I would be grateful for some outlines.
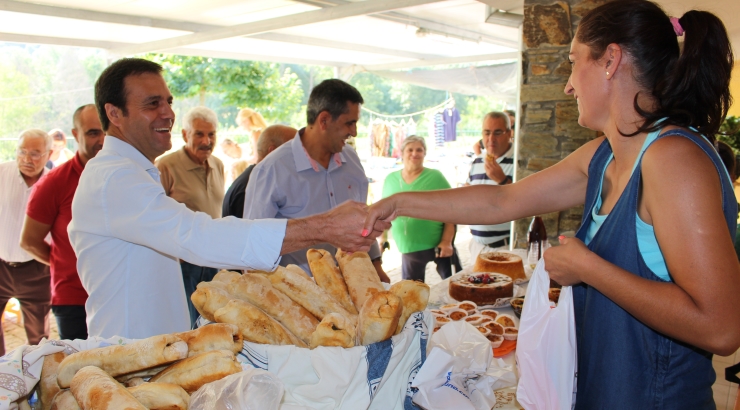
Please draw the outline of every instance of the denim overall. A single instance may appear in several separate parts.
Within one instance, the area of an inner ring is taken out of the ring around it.
[[[664,336],[643,324],[594,288],[583,284],[573,287],[574,309],[577,330],[578,370],[576,409],[668,409],[715,409],[711,386],[716,381],[710,353]],[[641,157],[633,174],[620,198],[587,247],[604,259],[626,270],[649,280],[663,281],[648,268],[639,251],[636,233],[636,222],[641,174]],[[670,130],[656,139],[671,135],[678,135],[691,139],[710,157],[718,171],[722,185],[723,209],[731,238],[735,238],[737,206],[732,186],[718,154],[701,138],[680,130]],[[612,149],[607,140],[597,150],[589,166],[589,178],[582,224],[576,236],[584,241],[590,220],[591,211],[599,194],[599,185]]]

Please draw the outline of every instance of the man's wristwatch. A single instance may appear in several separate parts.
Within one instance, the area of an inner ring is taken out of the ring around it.
[[[512,183],[512,177],[507,175],[504,180],[499,183],[499,185],[504,185]]]
[[[371,262],[374,263],[379,260],[382,265],[382,256],[379,256],[373,259],[371,259]]]

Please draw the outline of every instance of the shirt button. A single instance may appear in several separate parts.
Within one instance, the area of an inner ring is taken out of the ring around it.
[[[330,191],[330,196],[334,197],[333,196],[333,193],[331,192]]]

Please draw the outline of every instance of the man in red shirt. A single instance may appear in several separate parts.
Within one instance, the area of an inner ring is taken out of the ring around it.
[[[95,106],[91,104],[77,108],[73,116],[73,134],[78,144],[78,152],[71,160],[55,168],[35,185],[28,202],[24,224],[21,236],[21,246],[37,260],[51,267],[52,311],[56,318],[61,339],[87,339],[85,304],[88,296],[80,281],[76,266],[77,260],[69,240],[67,229],[72,217],[71,208],[73,198],[82,172],[87,162],[101,150],[105,136]],[[46,243],[45,238],[51,232],[51,243]]]

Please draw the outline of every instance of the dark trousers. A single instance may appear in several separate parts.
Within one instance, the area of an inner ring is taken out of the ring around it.
[[[424,282],[426,266],[428,262],[435,261],[437,272],[444,280],[452,275],[451,257],[439,258],[435,258],[435,248],[431,249],[402,254],[402,276],[404,280],[415,280]]]
[[[213,268],[197,266],[185,261],[181,261],[181,267],[186,296],[186,299],[191,319],[191,327],[194,325],[199,315],[192,302],[190,297],[195,290],[198,284],[203,281],[211,281],[218,271],[217,269]]]
[[[35,260],[22,263],[10,263],[0,260],[0,307],[3,311],[9,299],[14,297],[19,300],[27,339],[30,345],[37,345],[44,337],[48,338],[50,330],[48,321],[51,299],[50,276],[49,267]],[[5,355],[4,335],[0,325],[0,355]]]
[[[86,340],[88,336],[86,321],[86,313],[84,305],[54,305],[50,308],[54,314],[58,326],[59,338],[62,340],[72,340],[79,339]]]

